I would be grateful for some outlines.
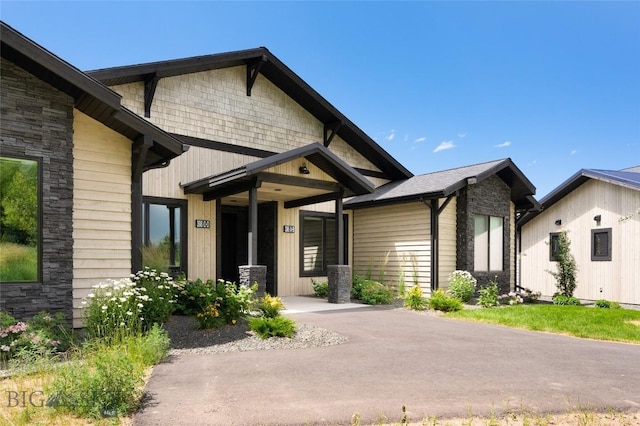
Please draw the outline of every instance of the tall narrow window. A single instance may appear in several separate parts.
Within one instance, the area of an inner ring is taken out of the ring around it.
[[[6,157],[0,157],[0,254],[0,282],[35,282],[39,280],[41,259],[41,238],[40,215],[41,206],[40,187],[40,160]]]
[[[336,226],[334,214],[328,213],[301,212],[300,222],[301,236],[300,263],[301,276],[319,276],[326,275],[328,265],[335,265],[337,262],[336,238],[335,239]],[[347,240],[346,236],[348,227],[346,222],[348,217],[344,214],[345,226],[345,255],[346,253]]]
[[[558,261],[559,259],[559,243],[560,233],[550,233],[549,238],[549,246],[550,250],[549,259],[551,261]]]
[[[143,205],[143,265],[161,271],[172,273],[177,273],[185,271],[186,214],[186,200],[146,199]]]
[[[503,228],[504,225],[502,217],[498,217],[482,215],[475,215],[474,222],[474,271],[503,271],[503,265],[504,235]]]
[[[612,257],[611,252],[612,243],[611,242],[611,228],[605,228],[601,229],[591,229],[591,261],[611,261]]]

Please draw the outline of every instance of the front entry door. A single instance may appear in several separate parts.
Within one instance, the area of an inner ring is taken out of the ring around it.
[[[238,267],[247,264],[248,256],[248,207],[239,207],[223,205],[221,209],[221,228],[218,249],[220,254],[219,258],[221,263],[218,267],[218,277],[233,282],[239,282]],[[267,266],[266,291],[273,296],[277,294],[276,274],[277,256],[277,234],[276,230],[277,218],[277,203],[272,202],[258,204],[258,264]]]

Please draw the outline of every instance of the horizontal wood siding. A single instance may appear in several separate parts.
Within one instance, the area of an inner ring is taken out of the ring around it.
[[[450,275],[456,268],[456,213],[456,204],[457,200],[454,196],[445,209],[440,213],[439,220],[439,288],[447,288]],[[439,205],[443,204],[445,200],[440,198]]]
[[[396,287],[403,276],[406,287],[413,286],[416,281],[427,294],[430,290],[431,253],[430,228],[430,208],[419,202],[354,210],[353,271],[362,276],[377,280],[381,280],[386,284]]]
[[[591,300],[604,299],[633,304],[640,304],[640,221],[638,213],[626,221],[620,222],[620,218],[637,210],[640,205],[640,191],[630,189],[591,179],[522,227],[521,268],[521,285],[540,292],[547,297],[556,293],[555,280],[548,271],[556,271],[556,262],[549,261],[549,233],[566,230],[571,243],[571,250],[578,266],[577,285],[574,295],[579,298]],[[591,249],[591,229],[612,228],[612,261],[592,261],[590,253]],[[593,220],[596,215],[601,215],[601,221],[599,225]],[[562,220],[561,226],[554,225],[556,220]]]
[[[74,326],[81,326],[81,300],[89,293],[92,286],[108,279],[117,279],[129,277],[131,269],[131,141],[82,113],[74,109],[74,142],[73,155],[74,159],[73,258],[73,290]]]
[[[187,196],[188,204],[188,219],[187,223],[188,231],[188,272],[189,278],[193,279],[200,278],[204,280],[209,279],[217,279],[216,270],[216,202],[204,202],[201,195],[193,194]],[[195,223],[196,219],[210,220],[210,228],[196,228]]]

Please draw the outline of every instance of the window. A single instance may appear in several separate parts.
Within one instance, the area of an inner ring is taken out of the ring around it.
[[[301,234],[300,267],[300,276],[323,276],[327,274],[327,266],[337,264],[337,255],[335,233],[336,226],[335,221],[335,214],[329,213],[301,212],[300,223]],[[345,234],[344,243],[345,262],[347,257],[347,220],[348,216],[344,215],[344,230]]]
[[[174,274],[185,271],[186,263],[186,237],[187,233],[185,220],[186,216],[186,201],[180,200],[145,198],[143,205],[143,240],[144,246],[142,251],[143,265],[157,270]]]
[[[559,259],[559,243],[560,233],[550,233],[549,236],[549,246],[550,250],[549,259],[551,261],[558,261]]]
[[[611,251],[612,246],[611,239],[611,228],[606,228],[602,229],[591,229],[591,261],[612,261]]]
[[[503,271],[503,218],[483,215],[475,215],[474,234],[474,271]]]
[[[41,168],[39,160],[24,158],[0,157],[0,251],[2,255],[0,262],[0,282],[36,282],[40,279],[41,251],[41,236],[40,213],[41,208],[40,173]]]

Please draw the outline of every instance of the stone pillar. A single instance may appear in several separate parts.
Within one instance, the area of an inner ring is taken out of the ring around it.
[[[266,275],[267,267],[264,265],[240,265],[239,268],[239,285],[244,285],[250,288],[254,283],[258,283],[257,296],[263,296],[266,291]]]
[[[352,285],[350,265],[328,265],[328,290],[329,288],[328,299],[328,303],[349,303],[351,299],[351,291]]]

